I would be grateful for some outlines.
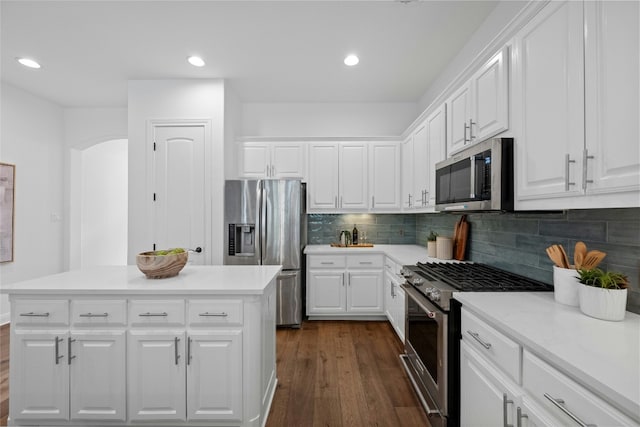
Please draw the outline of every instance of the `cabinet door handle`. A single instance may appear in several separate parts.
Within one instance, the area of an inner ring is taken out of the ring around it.
[[[272,177],[275,177],[276,175],[276,170],[275,165],[272,165]]]
[[[59,354],[59,343],[63,341],[64,341],[64,339],[57,336],[55,338],[55,363],[56,365],[59,364],[59,360],[65,356]]]
[[[147,313],[140,313],[139,316],[142,317],[167,317],[169,313],[165,312],[157,313],[145,312]]]
[[[512,404],[515,402],[512,400],[507,399],[507,394],[503,392],[503,426],[506,427],[513,427],[513,424],[509,424],[507,423],[508,413],[508,404]]]
[[[565,403],[563,399],[553,398],[548,393],[544,393],[544,397],[550,401],[558,408],[575,422],[582,427],[596,427],[596,424],[589,424],[585,423],[563,405]]]
[[[344,207],[343,206],[343,196],[340,196],[340,208]]]
[[[204,317],[227,317],[228,315],[229,314],[225,312],[213,313],[205,312],[203,313],[199,313],[199,316]]]
[[[68,344],[67,348],[68,352],[68,365],[71,365],[71,361],[77,356],[72,355],[72,343],[76,341],[75,339],[69,338],[68,339]]]
[[[470,157],[470,198],[473,199],[475,198],[475,193],[476,187],[475,189],[476,179],[476,164],[475,160],[476,156],[474,155]]]
[[[490,349],[492,345],[489,343],[485,342],[480,338],[478,333],[467,330],[467,333],[470,335],[477,341],[486,349]]]
[[[29,312],[27,313],[21,313],[20,316],[25,317],[49,317],[51,313],[47,312],[43,312],[39,313],[33,312]]]
[[[345,273],[343,273],[341,274],[342,278],[342,285],[344,288],[345,284]]]
[[[588,180],[587,178],[588,164],[588,160],[593,159],[594,159],[594,156],[588,154],[588,149],[585,148],[583,151],[583,183],[582,187],[585,191],[588,183],[593,183],[593,180]]]
[[[473,136],[472,130],[472,126],[476,124],[477,123],[472,121],[474,120],[470,119],[469,120],[469,133],[470,141],[476,138],[476,136]]]
[[[336,195],[334,198],[334,207],[337,208],[338,206],[338,198]]]
[[[374,208],[375,206],[375,196],[372,196],[372,200],[371,207]]]
[[[192,339],[193,338],[189,337],[187,343],[187,365],[190,365],[190,363],[192,359],[191,348]]]
[[[517,427],[522,427],[522,418],[527,418],[528,420],[528,416],[527,415],[522,413],[521,407],[518,406],[517,409]]]
[[[408,194],[408,207],[411,208],[412,206],[412,201],[411,203],[412,195],[410,194]]]
[[[570,186],[575,185],[575,182],[570,182],[570,165],[571,163],[575,163],[575,160],[571,160],[569,154],[565,154],[565,191],[569,191],[570,187]]]
[[[465,144],[471,140],[467,139],[467,132],[468,126],[466,122],[464,124],[464,137],[463,135],[464,144],[467,145]]]
[[[180,340],[180,338],[176,337],[174,337],[174,353],[175,365],[178,365],[180,356],[178,349],[178,344]]]
[[[95,318],[100,317],[107,317],[109,316],[108,312],[100,313],[94,314],[96,313],[87,312],[89,313],[83,313],[79,314],[79,317]]]
[[[351,273],[347,273],[347,285],[350,286],[351,286],[351,280],[350,282],[351,277]]]
[[[391,288],[391,292],[390,293],[392,298],[394,298],[396,297],[395,290],[395,283],[392,281],[390,281]]]

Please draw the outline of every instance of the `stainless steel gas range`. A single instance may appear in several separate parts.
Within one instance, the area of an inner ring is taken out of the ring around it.
[[[460,305],[453,297],[455,292],[552,291],[553,286],[482,264],[472,263],[419,263],[414,266],[403,266],[402,273],[406,280],[402,286],[406,291],[405,352],[401,357],[409,377],[428,416],[432,427],[455,427],[459,425],[459,342],[461,337],[460,324]]]

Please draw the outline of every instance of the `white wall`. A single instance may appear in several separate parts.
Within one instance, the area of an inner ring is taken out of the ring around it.
[[[249,137],[338,137],[399,136],[416,117],[419,112],[417,103],[244,103],[242,110],[242,136]]]
[[[129,175],[129,242],[128,259],[130,264],[135,264],[135,254],[148,249],[152,241],[152,231],[150,222],[151,212],[151,190],[147,187],[150,180],[150,155],[152,146],[147,133],[150,120],[160,120],[199,119],[212,121],[211,135],[205,137],[212,142],[209,151],[212,158],[206,163],[211,165],[205,172],[211,187],[211,247],[204,249],[210,252],[212,264],[222,264],[223,218],[224,158],[224,81],[219,79],[200,79],[198,80],[137,80],[129,82],[128,101]]]
[[[128,141],[124,139],[109,141],[94,145],[82,151],[81,168],[81,242],[81,268],[99,265],[126,265],[128,240],[127,231],[128,209]]]
[[[232,179],[237,176],[238,155],[235,143],[237,138],[241,135],[242,115],[242,105],[236,93],[226,84],[224,93],[225,113],[224,121],[225,159],[225,178]]]
[[[0,120],[2,127],[0,131],[1,142],[0,161],[16,164],[15,199],[15,223],[14,262],[0,264],[0,284],[9,284],[45,275],[63,271],[63,175],[63,149],[64,145],[63,120],[63,111],[61,107],[6,83],[2,83]],[[0,323],[8,322],[8,305],[6,295],[1,295],[0,300]]]

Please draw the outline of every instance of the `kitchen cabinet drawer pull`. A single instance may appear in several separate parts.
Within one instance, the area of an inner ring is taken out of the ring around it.
[[[570,182],[570,177],[569,179],[570,171],[570,165],[571,163],[575,163],[575,160],[571,160],[569,154],[565,154],[565,191],[569,191],[570,187],[570,186],[575,185],[575,182]]]
[[[51,313],[47,312],[38,313],[34,312],[29,312],[27,313],[21,313],[20,316],[25,317],[49,317]]]
[[[332,265],[335,263],[333,262],[322,262],[319,264],[324,265]]]
[[[139,316],[142,317],[167,317],[169,313],[165,312],[157,313],[145,312],[147,313],[140,313]]]
[[[508,404],[513,404],[514,402],[513,400],[507,399],[507,394],[503,392],[503,426],[506,427],[513,427],[513,424],[509,424],[507,423],[508,413]]]
[[[75,339],[69,338],[68,339],[68,347],[67,345],[68,353],[68,365],[72,365],[71,364],[72,359],[76,358],[76,356],[72,355],[72,343],[76,341]]]
[[[214,313],[205,312],[203,313],[199,313],[199,316],[204,317],[228,317],[228,313],[224,312]]]
[[[59,364],[59,360],[64,357],[63,355],[59,355],[59,343],[63,341],[64,341],[64,339],[57,336],[55,338],[55,363],[56,365]]]
[[[359,264],[364,265],[370,265],[374,263],[370,261],[369,261],[360,261]]]
[[[544,393],[544,397],[547,399],[568,416],[581,427],[596,427],[596,424],[586,424],[570,411],[563,405],[565,403],[563,399],[559,399],[551,397],[548,393]]]
[[[98,317],[107,317],[110,315],[106,312],[102,313],[93,313],[89,312],[87,313],[83,313],[79,314],[79,317],[95,318]]]
[[[528,415],[522,413],[521,407],[518,406],[517,409],[517,427],[522,427],[522,418],[527,418],[528,420]]]
[[[467,333],[470,335],[477,341],[486,349],[490,349],[492,345],[489,343],[485,342],[480,338],[478,333],[467,330]]]
[[[178,337],[174,337],[174,353],[175,365],[178,365],[180,356],[178,349],[178,344],[180,340]]]
[[[472,126],[476,124],[477,123],[472,121],[474,120],[470,119],[469,120],[469,133],[470,141],[476,138],[476,136],[473,136],[472,130]]]

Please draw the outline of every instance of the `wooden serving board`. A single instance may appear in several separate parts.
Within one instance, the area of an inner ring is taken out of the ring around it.
[[[352,244],[348,245],[344,245],[340,243],[331,243],[330,246],[333,247],[346,247],[350,248],[369,247],[374,247],[374,244],[370,243],[363,243],[355,245]]]
[[[462,215],[460,219],[456,224],[454,229],[453,246],[453,258],[460,261],[464,260],[465,256],[467,242],[468,236],[468,231],[469,225],[466,219],[466,215]]]

